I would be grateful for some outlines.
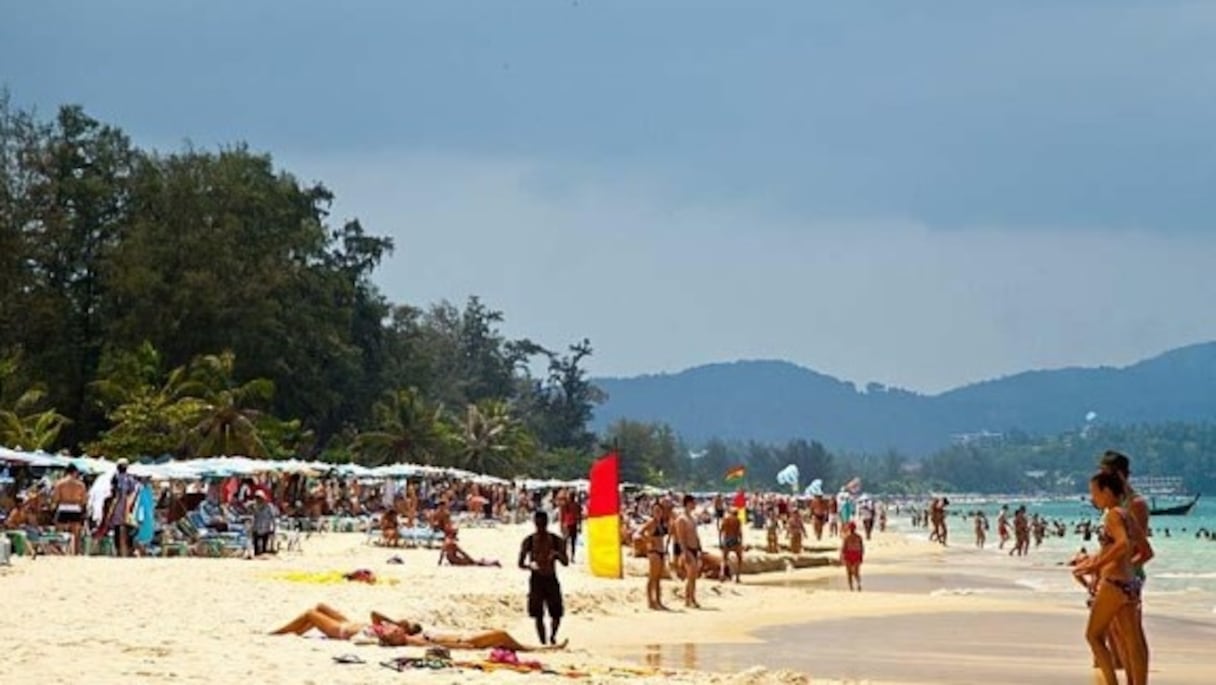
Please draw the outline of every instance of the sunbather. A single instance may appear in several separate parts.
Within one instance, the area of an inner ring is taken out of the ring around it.
[[[370,623],[352,621],[336,610],[324,604],[318,604],[271,634],[276,635],[302,635],[312,629],[316,629],[330,639],[347,640],[360,636],[377,639],[384,646],[440,647],[460,650],[507,649],[518,652],[549,651],[566,648],[567,642],[548,647],[536,647],[521,644],[503,630],[493,630],[466,636],[437,634],[424,632],[421,625],[405,620],[393,620],[377,612],[371,612]]]
[[[501,567],[500,562],[492,560],[482,559],[478,560],[473,558],[459,546],[454,538],[447,538],[444,542],[440,558],[440,566],[444,561],[453,566],[471,566],[494,567]]]

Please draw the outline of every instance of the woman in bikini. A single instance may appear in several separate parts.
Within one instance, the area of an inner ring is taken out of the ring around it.
[[[1136,638],[1136,610],[1140,603],[1141,583],[1134,573],[1131,559],[1136,550],[1130,530],[1132,523],[1125,510],[1119,506],[1126,491],[1122,480],[1115,474],[1100,472],[1090,479],[1091,498],[1096,508],[1103,509],[1101,549],[1099,553],[1075,566],[1073,573],[1079,578],[1092,577],[1090,615],[1086,630],[1086,638],[1106,685],[1118,685],[1113,654],[1107,645],[1112,626],[1118,626],[1114,633],[1119,653],[1130,677],[1130,685],[1140,685],[1132,675],[1143,671],[1141,665],[1145,658],[1143,646]]]
[[[407,620],[393,620],[377,612],[371,612],[370,623],[352,621],[336,610],[324,604],[319,604],[270,634],[275,635],[302,635],[314,628],[330,639],[347,640],[358,637],[374,639],[384,646],[395,646],[439,647],[462,650],[505,649],[518,652],[549,651],[564,649],[568,643],[564,641],[554,646],[537,647],[521,644],[505,631],[493,630],[467,636],[432,634],[424,632],[421,625]]]
[[[661,580],[665,572],[668,539],[671,534],[671,504],[666,500],[662,500],[656,504],[653,515],[641,529],[640,536],[646,546],[646,553],[648,560],[647,599],[649,608],[653,610],[668,610],[662,602]]]
[[[840,561],[845,567],[850,591],[861,591],[860,568],[864,558],[864,540],[856,531],[856,523],[851,521],[844,525],[844,536],[840,552]]]
[[[475,559],[460,547],[454,537],[447,537],[444,541],[439,559],[439,565],[443,565],[445,561],[450,565],[457,566],[501,567],[501,563],[495,560],[481,559]]]

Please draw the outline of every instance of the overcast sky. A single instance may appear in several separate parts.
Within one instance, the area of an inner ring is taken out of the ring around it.
[[[687,2],[580,0],[541,2],[128,1],[2,2],[0,77],[18,103],[49,113],[69,101],[160,149],[246,140],[308,181],[322,180],[339,195],[338,218],[358,216],[370,231],[394,236],[398,249],[377,277],[390,298],[416,303],[478,295],[507,314],[509,332],[556,346],[588,336],[596,348],[594,372],[625,376],[740,358],[783,358],[841,377],[930,391],[1035,367],[1129,363],[1171,347],[1216,338],[1216,3],[1161,0],[989,2]]]

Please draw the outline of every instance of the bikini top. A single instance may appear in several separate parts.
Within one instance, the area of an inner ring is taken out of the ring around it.
[[[654,537],[665,537],[669,534],[669,530],[667,525],[663,522],[657,522],[652,535]]]

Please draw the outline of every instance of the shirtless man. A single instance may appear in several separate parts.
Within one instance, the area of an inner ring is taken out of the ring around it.
[[[691,608],[701,608],[696,599],[696,583],[701,571],[700,566],[702,550],[697,530],[697,525],[695,516],[696,500],[693,495],[687,493],[682,500],[683,512],[677,519],[675,525],[675,538],[680,548],[674,555],[683,562],[685,579],[685,606]]]
[[[52,507],[54,511],[54,522],[57,529],[68,532],[71,537],[71,554],[79,554],[79,541],[87,498],[87,488],[79,476],[79,472],[75,465],[69,465],[65,476],[53,484]]]
[[[545,511],[539,509],[534,515],[535,532],[524,539],[521,545],[518,562],[519,568],[530,571],[528,601],[528,613],[534,619],[539,640],[543,644],[556,644],[556,637],[564,611],[563,600],[557,575],[555,563],[559,562],[565,566],[569,565],[565,543],[561,537],[548,531],[549,518]],[[546,637],[544,618],[546,608],[551,620],[551,629]]]
[[[822,540],[823,531],[828,517],[828,510],[827,503],[822,495],[814,495],[810,505],[812,518],[812,526],[817,541]]]
[[[732,570],[735,582],[738,584],[743,562],[742,557],[743,545],[742,523],[738,515],[738,511],[732,507],[727,515],[723,519],[721,525],[721,545],[723,553],[723,566],[727,567],[730,563],[730,555],[734,555],[736,559],[736,565]],[[727,575],[724,568],[723,576]]]

